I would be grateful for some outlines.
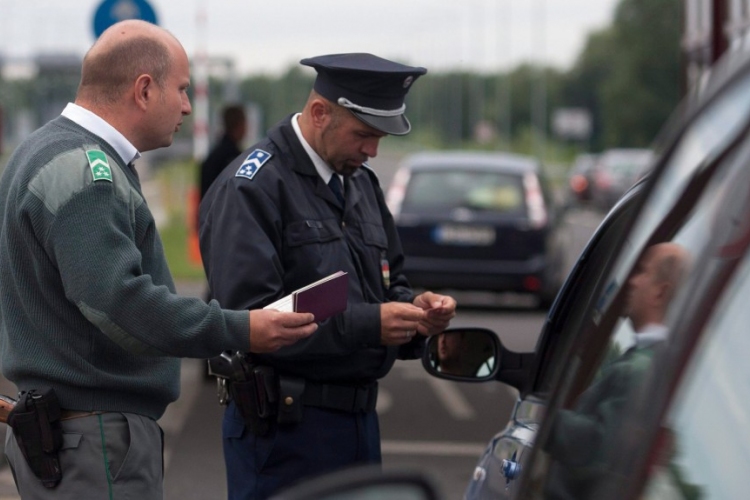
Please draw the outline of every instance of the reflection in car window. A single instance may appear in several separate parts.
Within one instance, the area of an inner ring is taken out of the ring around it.
[[[746,77],[726,92],[711,106],[705,110],[684,135],[665,168],[643,208],[613,271],[610,281],[616,288],[620,286],[632,267],[635,260],[655,228],[671,208],[689,180],[700,167],[708,164],[729,144],[742,129],[750,110],[750,77]],[[608,296],[598,303],[595,318],[601,316],[608,306],[612,297]]]
[[[702,166],[707,164],[741,131],[744,124],[743,118],[750,110],[750,76],[746,76],[704,110],[684,133],[664,168],[630,233],[628,240],[613,248],[609,240],[618,239],[623,223],[613,224],[599,246],[589,256],[586,272],[570,295],[575,299],[568,303],[567,319],[558,335],[560,342],[572,342],[590,320],[597,324],[614,299],[646,242],[665,215],[672,207],[694,173]],[[569,348],[557,343],[554,350],[557,354],[551,359],[546,360],[536,387],[545,392],[561,377],[565,380],[575,378],[574,367],[581,366],[580,360],[569,361],[567,354]],[[602,294],[595,300],[593,313],[588,310],[591,290],[605,277],[600,274],[614,252],[619,252],[618,260],[614,265],[612,274],[608,277]],[[620,322],[616,341],[623,351],[633,337],[629,322]],[[599,361],[586,359],[585,364]],[[694,248],[692,241],[686,248]]]
[[[694,173],[712,162],[746,125],[738,116],[737,107],[744,113],[750,112],[750,85],[727,94],[700,116],[683,137],[650,195],[615,263],[612,273],[590,319],[594,322],[577,343],[574,352],[561,376],[554,407],[550,407],[547,420],[539,437],[543,448],[536,456],[530,482],[544,486],[535,490],[545,498],[567,498],[562,492],[575,492],[570,498],[586,498],[609,465],[606,459],[611,433],[607,431],[617,424],[622,409],[628,400],[632,386],[621,381],[639,379],[650,366],[650,359],[641,359],[637,369],[620,363],[626,351],[635,339],[631,322],[616,318],[627,315],[630,300],[630,287],[624,287],[639,273],[635,264],[648,241],[653,241],[658,227],[657,241],[669,240],[688,251],[691,259],[703,249],[712,224],[710,205],[721,199],[721,184],[712,183],[700,196],[700,203],[709,206],[696,211],[677,211],[671,214],[669,228],[661,224],[672,210]],[[723,160],[714,177],[724,175],[732,159],[731,155]],[[682,289],[677,292],[677,303],[690,290]],[[673,308],[667,315],[674,316],[680,312]],[[715,130],[723,130],[721,137]]]
[[[572,407],[558,410],[552,418],[551,431],[543,446],[552,458],[545,490],[548,498],[596,498],[593,493],[607,468],[609,444],[622,424],[622,416],[629,398],[639,387],[651,366],[652,361],[668,339],[669,331],[665,322],[666,313],[672,300],[679,290],[690,267],[691,256],[684,247],[672,242],[651,245],[644,253],[627,283],[627,290],[622,310],[635,332],[633,345],[625,350],[611,343],[600,370],[581,393]]]
[[[442,210],[449,210],[462,207],[478,210],[520,215],[525,213],[524,189],[522,176],[509,174],[481,171],[463,171],[448,170],[428,172],[413,172],[404,201],[403,211]]]
[[[646,498],[704,499],[723,499],[746,498],[747,492],[746,470],[750,460],[750,434],[747,429],[750,418],[750,366],[747,362],[747,355],[750,351],[750,337],[746,328],[750,321],[750,309],[747,305],[747,299],[750,295],[750,259],[746,258],[726,294],[727,299],[719,305],[706,327],[702,343],[695,347],[695,358],[688,369],[686,378],[661,428],[671,437],[668,456],[651,477],[646,488]]]

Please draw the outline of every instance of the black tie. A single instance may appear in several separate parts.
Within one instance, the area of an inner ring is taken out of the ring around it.
[[[345,203],[344,198],[341,180],[337,174],[333,174],[329,180],[328,185],[333,192],[342,207],[343,207]]]

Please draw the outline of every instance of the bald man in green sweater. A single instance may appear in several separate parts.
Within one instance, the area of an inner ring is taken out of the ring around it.
[[[133,162],[142,152],[168,146],[191,108],[187,94],[190,79],[188,57],[177,39],[163,29],[141,21],[123,21],[106,30],[85,56],[77,98],[56,118],[32,134],[16,149],[0,179],[0,350],[3,374],[22,391],[52,387],[61,405],[62,448],[57,451],[63,480],[45,487],[29,468],[13,432],[7,432],[6,451],[22,498],[115,498],[162,499],[162,433],[156,421],[179,395],[180,357],[210,358],[226,350],[269,352],[311,335],[317,328],[311,315],[264,310],[224,311],[217,302],[177,296],[154,220],[144,197]]]

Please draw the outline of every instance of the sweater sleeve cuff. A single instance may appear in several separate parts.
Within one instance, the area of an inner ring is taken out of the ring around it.
[[[231,346],[226,346],[239,351],[246,352],[250,352],[250,316],[248,311],[242,311],[224,310],[228,332],[231,342]]]

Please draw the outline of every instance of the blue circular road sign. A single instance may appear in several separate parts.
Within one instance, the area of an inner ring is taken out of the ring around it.
[[[104,0],[97,9],[94,16],[93,27],[96,39],[109,27],[117,22],[129,19],[140,19],[154,24],[158,24],[156,14],[152,6],[145,0]]]

